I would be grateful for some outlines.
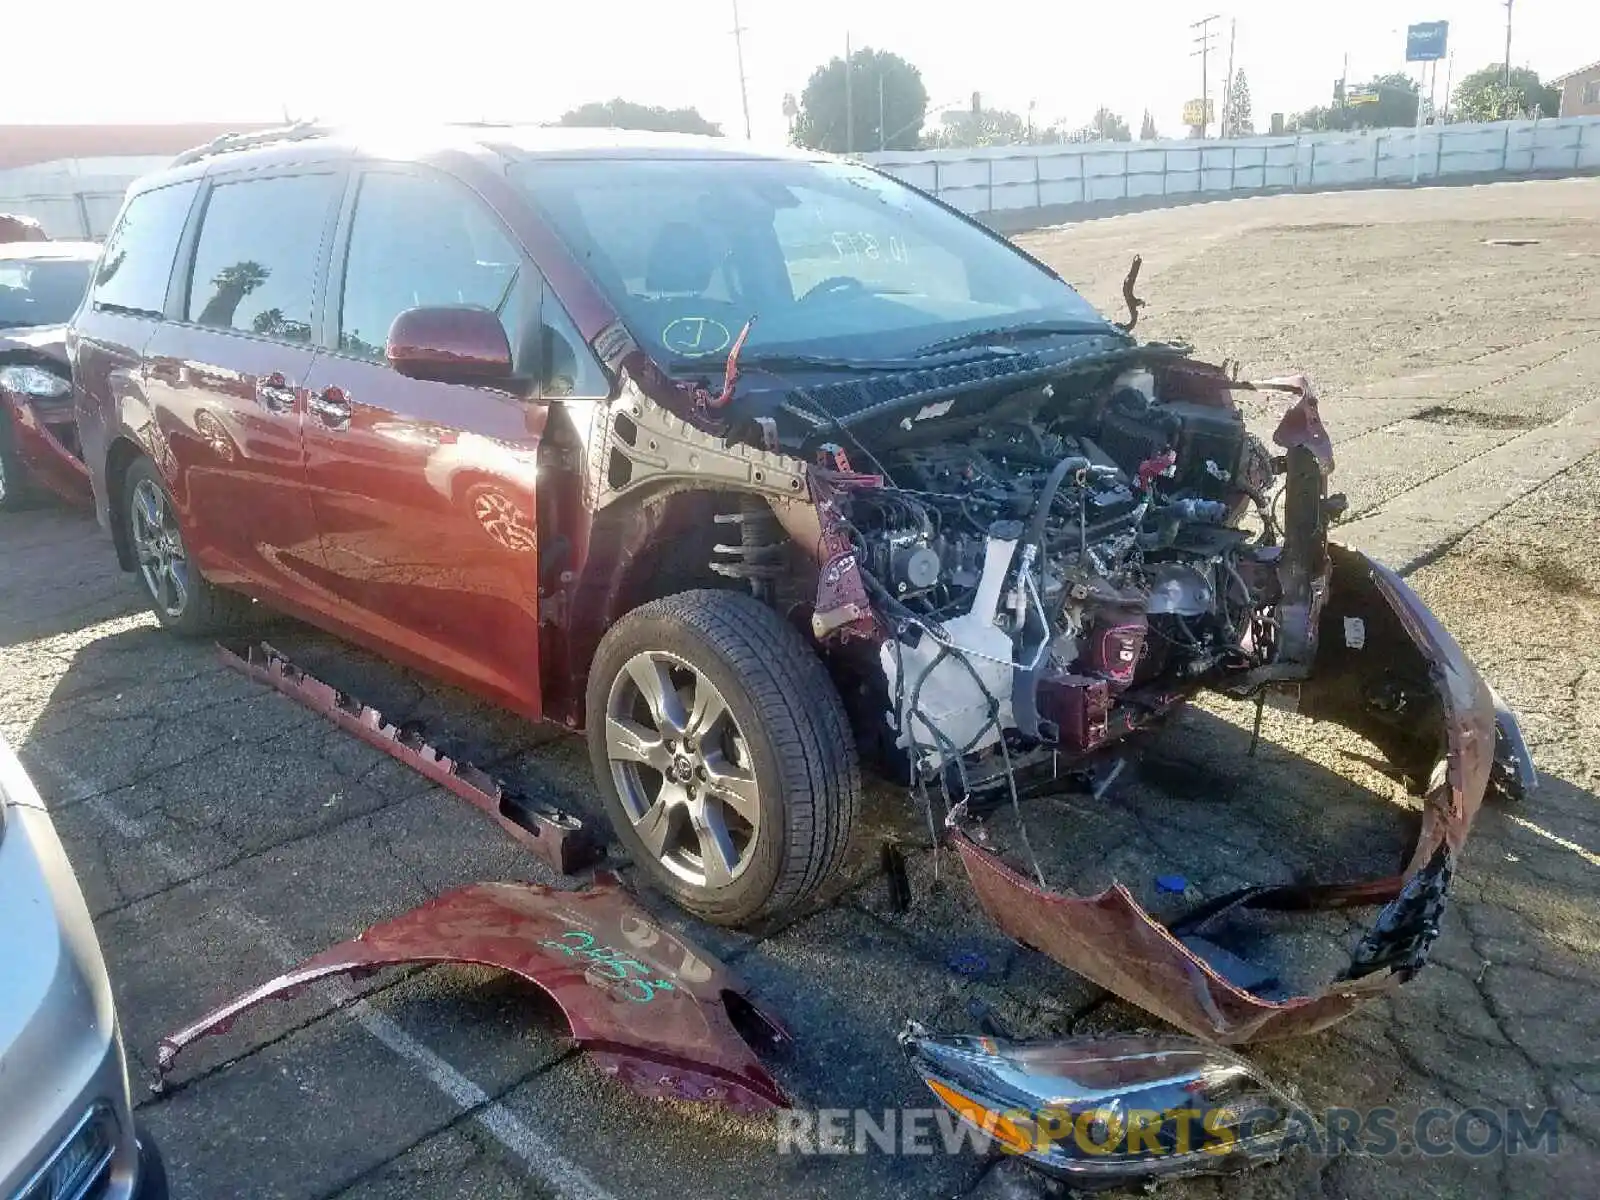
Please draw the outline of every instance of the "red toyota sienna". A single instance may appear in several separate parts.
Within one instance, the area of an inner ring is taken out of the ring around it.
[[[134,185],[69,338],[80,435],[101,518],[164,626],[207,634],[269,604],[527,715],[586,731],[601,799],[624,847],[680,903],[710,920],[737,924],[795,906],[841,864],[859,801],[862,760],[902,781],[948,787],[954,798],[1011,794],[1019,773],[1087,760],[1205,686],[1243,696],[1330,671],[1325,714],[1370,736],[1424,789],[1441,749],[1489,754],[1459,730],[1497,721],[1487,688],[1467,664],[1438,671],[1436,625],[1402,583],[1382,583],[1365,557],[1327,545],[1329,455],[1310,389],[1290,384],[1276,450],[1246,432],[1231,373],[1130,333],[1138,308],[1120,325],[1102,316],[1053,271],[959,212],[866,166],[801,152],[764,153],[723,140],[485,126],[363,138],[306,127],[220,139]],[[1468,820],[1489,780],[1486,758],[1450,775],[1473,791],[1451,810]],[[1376,672],[1383,704],[1352,703],[1351,672]],[[1514,766],[1515,722],[1499,716],[1503,765]],[[1440,696],[1438,679],[1471,680],[1470,697]]]

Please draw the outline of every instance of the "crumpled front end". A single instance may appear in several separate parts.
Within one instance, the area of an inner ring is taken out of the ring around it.
[[[91,498],[89,475],[79,449],[70,382],[63,376],[64,368],[43,352],[28,344],[25,358],[13,354],[0,364],[0,449],[11,464],[26,471],[27,483],[35,484],[74,504],[87,504]],[[23,479],[6,480],[7,490],[23,486]],[[9,345],[22,341],[14,336]]]
[[[1280,426],[1277,441],[1289,451],[1284,544],[1273,553],[1277,651],[1269,662],[1210,682],[1237,695],[1258,695],[1265,688],[1287,689],[1304,715],[1344,726],[1376,744],[1398,776],[1422,794],[1421,832],[1401,874],[1351,882],[1329,869],[1330,883],[1251,887],[1210,901],[1176,921],[1159,922],[1120,884],[1088,898],[1067,895],[1038,886],[957,828],[951,836],[983,907],[1005,933],[1184,1030],[1229,1045],[1309,1033],[1337,1022],[1365,1001],[1405,983],[1422,966],[1437,935],[1449,880],[1474,817],[1490,787],[1514,797],[1536,784],[1515,719],[1418,596],[1392,571],[1355,550],[1326,543],[1327,479],[1333,459],[1310,392],[1297,380],[1302,396]],[[1243,910],[1291,912],[1384,904],[1346,969],[1317,992],[1290,996],[1260,994],[1235,962],[1208,961],[1213,944],[1203,935]]]
[[[1211,902],[1171,926],[1154,919],[1121,884],[1089,898],[1043,890],[959,831],[951,835],[982,905],[1004,932],[1189,1033],[1231,1045],[1309,1033],[1335,1023],[1368,999],[1393,989],[1420,969],[1436,936],[1450,875],[1496,766],[1497,716],[1493,694],[1452,639],[1402,580],[1357,552],[1330,546],[1334,568],[1323,618],[1317,669],[1303,688],[1301,706],[1306,715],[1335,721],[1375,741],[1399,771],[1434,781],[1425,794],[1420,835],[1405,872],[1388,878],[1323,884],[1255,887]],[[1240,909],[1292,911],[1385,904],[1343,975],[1315,994],[1269,1000],[1242,987],[1185,942]],[[1347,620],[1365,625],[1365,646],[1356,652],[1343,643]],[[1442,747],[1444,770],[1433,772]]]

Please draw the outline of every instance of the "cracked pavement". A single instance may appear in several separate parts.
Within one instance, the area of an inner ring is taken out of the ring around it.
[[[1523,808],[1485,807],[1469,842],[1431,965],[1409,986],[1321,1035],[1247,1052],[1310,1106],[1556,1110],[1561,1153],[1295,1157],[1236,1179],[1179,1181],[1162,1189],[1175,1197],[1580,1194],[1600,1159],[1600,809],[1600,556],[1600,295],[1600,180],[1231,201],[1120,217],[1019,238],[1111,313],[1129,256],[1144,254],[1145,334],[1190,339],[1205,357],[1238,357],[1256,377],[1302,366],[1318,381],[1352,513],[1339,534],[1394,560],[1522,718],[1544,785]],[[46,797],[96,918],[134,1071],[148,1072],[159,1036],[288,964],[453,886],[490,878],[555,882],[541,865],[457,799],[300,707],[220,665],[210,645],[180,642],[157,629],[90,518],[47,508],[0,517],[0,723]],[[491,970],[405,969],[268,1005],[186,1052],[165,1094],[138,1093],[140,1116],[164,1147],[175,1197],[603,1196],[1012,1196],[1040,1190],[1017,1166],[960,1156],[778,1155],[769,1123],[634,1099],[572,1052],[559,1011],[533,988]],[[950,1031],[972,1030],[975,1001],[1023,1036],[1151,1027],[1152,1019],[993,932],[950,855],[931,852],[921,817],[900,794],[872,791],[849,874],[811,910],[766,930],[735,932],[703,928],[647,893],[645,903],[731,963],[796,1034],[796,1053],[774,1071],[803,1106],[883,1108],[930,1103],[892,1039],[907,1016]],[[1053,885],[1087,894],[1118,878],[1157,913],[1249,883],[1388,871],[1408,847],[1410,799],[1363,759],[1360,740],[1268,708],[1259,755],[1246,758],[1254,708],[1208,699],[1147,741],[1103,801],[1070,790],[1024,804],[1031,843]],[[530,794],[588,813],[597,811],[582,741],[526,722],[286,620],[262,632],[300,665]],[[1297,918],[1276,965],[1285,981],[1322,979],[1343,965],[1370,911]],[[877,866],[883,837],[905,846],[915,903],[897,914]],[[1014,819],[1004,810],[989,822],[997,843],[1016,848]],[[1251,397],[1251,422],[1270,429],[1276,401]],[[1155,876],[1183,873],[1186,897],[1161,894]],[[1485,247],[1485,237],[1538,237],[1535,247]]]

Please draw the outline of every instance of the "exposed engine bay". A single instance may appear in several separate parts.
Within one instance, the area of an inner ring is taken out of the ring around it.
[[[1159,394],[1150,370],[1125,370],[1099,395],[1061,395],[1049,384],[996,405],[997,418],[939,442],[916,430],[877,459],[884,476],[855,477],[839,500],[875,607],[895,630],[880,649],[897,745],[925,770],[993,749],[1009,738],[1008,751],[1041,747],[1085,754],[1110,738],[1112,709],[1157,681],[1192,683],[1268,662],[1275,642],[1270,572],[1262,572],[1262,550],[1276,554],[1274,519],[1263,493],[1273,480],[1274,462],[1261,442],[1247,433],[1237,407],[1168,400]],[[1253,530],[1240,522],[1252,507],[1259,517]]]

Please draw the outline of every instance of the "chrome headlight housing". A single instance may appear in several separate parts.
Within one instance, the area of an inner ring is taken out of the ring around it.
[[[1231,1171],[1277,1157],[1304,1111],[1238,1055],[1197,1039],[1177,1036],[1127,1035],[1031,1042],[972,1036],[933,1036],[912,1021],[898,1038],[912,1063],[942,1103],[999,1149],[1080,1187],[1115,1186],[1142,1179]]]
[[[71,394],[71,383],[55,373],[40,367],[29,365],[7,365],[0,368],[0,388],[34,399],[59,399]]]

